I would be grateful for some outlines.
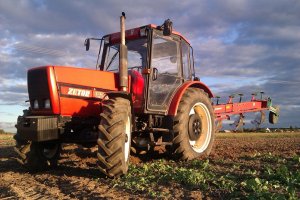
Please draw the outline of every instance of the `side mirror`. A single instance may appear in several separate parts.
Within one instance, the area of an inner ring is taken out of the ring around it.
[[[85,48],[86,46],[86,51],[88,51],[90,47],[90,40],[91,39],[87,38],[84,43]]]
[[[170,36],[172,33],[172,24],[173,24],[171,20],[169,19],[165,20],[165,21],[163,25],[163,35],[166,36]]]
[[[157,26],[158,31],[159,30],[163,30],[163,35],[166,36],[170,36],[172,33],[172,27],[173,23],[170,19],[166,19],[168,20],[165,20],[163,25],[159,26]]]

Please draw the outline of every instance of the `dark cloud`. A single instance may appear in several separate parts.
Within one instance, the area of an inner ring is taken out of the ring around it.
[[[7,84],[8,81],[11,81],[9,80],[5,80],[0,90],[1,94],[0,105],[25,105],[25,100],[29,99],[28,98],[27,89],[26,83],[20,83],[14,82],[10,84]]]

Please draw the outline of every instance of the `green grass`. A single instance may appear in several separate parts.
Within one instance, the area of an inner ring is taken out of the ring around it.
[[[201,160],[195,160],[187,162],[179,162],[163,160],[155,160],[140,164],[131,164],[127,175],[113,181],[111,186],[123,189],[136,194],[141,194],[146,198],[174,198],[174,194],[181,190],[184,194],[188,194],[193,191],[201,193],[204,199],[208,198],[219,199],[300,199],[300,155],[295,153],[288,156],[284,155],[272,154],[272,148],[269,153],[256,151],[253,155],[240,155],[233,159],[224,158]],[[218,133],[216,137],[220,139],[231,138],[247,138],[251,139],[268,138],[283,138],[300,137],[300,133]]]
[[[231,199],[233,198],[254,199],[298,199],[300,190],[300,159],[299,154],[287,159],[275,156],[270,153],[250,158],[261,161],[264,165],[259,170],[255,170],[245,164],[234,163],[232,168],[225,170],[219,167],[219,164],[210,163],[210,160],[196,160],[189,162],[181,162],[177,163],[173,161],[158,160],[140,165],[131,165],[127,175],[113,181],[113,186],[125,189],[131,192],[139,194],[143,194],[149,197],[160,198],[165,198],[172,197],[175,188],[187,191],[201,191],[204,197],[211,197]]]

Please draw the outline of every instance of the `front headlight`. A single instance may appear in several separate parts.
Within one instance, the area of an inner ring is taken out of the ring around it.
[[[49,109],[51,108],[50,99],[46,99],[44,103],[44,108]]]
[[[38,109],[39,108],[38,101],[39,100],[34,100],[33,108],[36,109]]]

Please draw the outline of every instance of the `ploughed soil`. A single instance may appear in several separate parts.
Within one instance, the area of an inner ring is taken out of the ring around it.
[[[112,180],[107,178],[98,171],[96,161],[96,147],[89,149],[74,145],[64,145],[58,168],[32,174],[27,172],[15,159],[17,156],[13,149],[13,140],[8,138],[0,139],[0,199],[132,199],[149,198],[144,194],[130,193],[130,191],[116,187],[111,184]],[[251,135],[234,133],[228,134],[218,133],[213,150],[209,158],[209,162],[224,170],[232,167],[232,163],[237,162],[243,162],[252,169],[259,168],[260,163],[254,160],[248,161],[243,158],[257,154],[265,154],[270,152],[274,155],[278,155],[282,157],[291,157],[295,155],[300,155],[300,133],[293,136],[287,135],[286,133],[281,136],[272,137],[271,134],[264,135],[265,133]],[[131,163],[136,164],[144,162],[151,162],[151,159],[164,158],[165,154],[161,156],[157,155],[154,157],[142,158],[131,156]],[[187,198],[183,195],[173,195],[177,198]],[[190,198],[193,190],[191,194],[187,194]],[[197,199],[197,195],[192,195]],[[280,133],[272,133],[279,135]]]

